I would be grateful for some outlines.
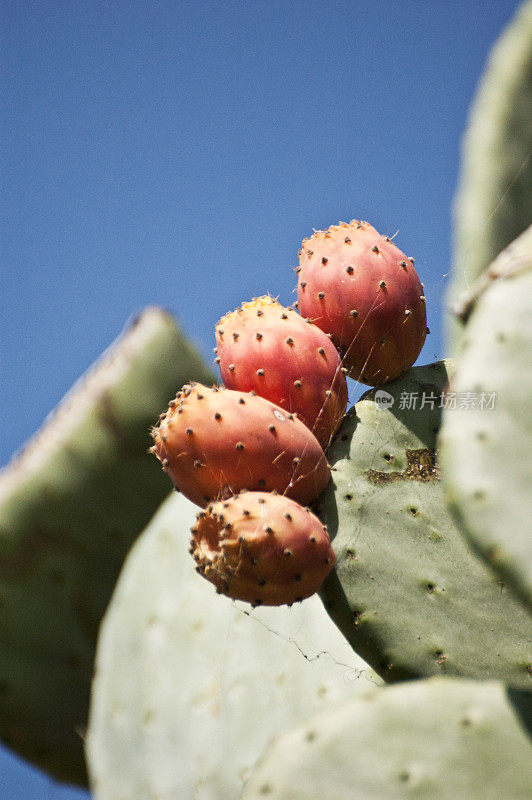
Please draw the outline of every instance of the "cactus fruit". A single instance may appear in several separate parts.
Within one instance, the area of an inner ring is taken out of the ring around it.
[[[197,563],[197,571],[214,584],[219,593],[257,605],[288,605],[303,600],[316,592],[333,566],[335,560],[327,531],[315,515],[295,502],[281,495],[261,492],[243,492],[211,506],[198,514],[197,521],[192,528],[191,552]]]
[[[500,800],[529,800],[532,781],[532,746],[520,721],[512,694],[497,682],[434,678],[369,691],[307,720],[302,725],[277,737],[263,754],[244,789],[241,800],[322,800],[327,797],[336,800]]]
[[[184,338],[173,317],[159,308],[147,308],[77,383],[27,446],[0,474],[0,738],[8,747],[56,777],[74,783],[86,783],[82,738],[79,733],[86,725],[97,630],[127,551],[168,492],[168,482],[146,452],[150,443],[148,426],[177,383],[190,376],[209,381],[209,372],[196,351]]]
[[[293,415],[261,397],[214,386],[209,388],[197,382],[184,386],[152,432],[155,443],[153,450],[177,488],[200,507],[244,489],[277,491],[305,504],[310,503],[328,483],[330,472],[323,450],[316,439],[304,424]]]
[[[495,571],[532,610],[532,495],[530,489],[532,482],[531,450],[532,438],[532,225],[494,261],[473,286],[464,303],[463,315],[467,320],[457,360],[457,369],[451,384],[456,403],[445,410],[440,440],[443,477],[449,503],[463,534]],[[460,398],[469,398],[469,402],[460,403]]]
[[[311,430],[323,447],[328,445],[345,412],[347,401],[347,385],[338,353],[331,341],[321,329],[305,320],[292,308],[285,308],[271,296],[264,296],[242,304],[240,308],[222,317],[216,327],[217,360],[224,385],[230,389],[248,392],[253,390],[260,396],[297,415]]]
[[[349,224],[343,223],[315,233],[308,239],[304,239],[299,254],[298,285],[298,305],[300,313],[330,335],[341,353],[343,363],[352,378],[373,386],[383,384],[396,378],[410,368],[419,354],[427,334],[425,300],[423,290],[411,258],[407,258],[388,237],[383,237],[368,223],[354,220]]]
[[[130,550],[100,631],[87,740],[87,756],[93,800],[234,800],[240,796],[243,781],[270,738],[315,713],[367,689],[376,676],[353,651],[327,615],[317,594],[295,606],[251,608],[215,594],[213,587],[194,573],[186,547],[187,533],[194,520],[195,505],[173,492]]]
[[[450,375],[448,361],[414,368],[384,389],[368,391],[344,420],[328,452],[332,467],[332,480],[313,508],[327,526],[336,556],[335,570],[327,577],[320,592],[327,610],[356,650],[389,682],[410,677],[426,677],[437,674],[500,679],[518,687],[529,688],[532,674],[532,620],[518,600],[499,581],[483,560],[471,552],[447,509],[435,450],[441,412],[440,404],[447,401],[446,388]]]

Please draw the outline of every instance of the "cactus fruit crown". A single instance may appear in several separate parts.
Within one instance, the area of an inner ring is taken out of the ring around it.
[[[326,528],[314,514],[294,501],[275,493],[255,492],[244,492],[212,505],[198,513],[196,523],[192,528],[191,552],[197,564],[196,570],[216,586],[218,592],[255,605],[272,605],[291,604],[312,595],[320,586],[334,564],[335,559]]]
[[[235,313],[263,311],[265,307],[272,306],[279,308],[283,308],[279,301],[271,295],[267,294],[262,296],[253,298],[251,301],[244,301],[234,312],[228,312],[219,319],[218,326],[223,326]],[[285,310],[295,313],[295,309],[290,307]]]

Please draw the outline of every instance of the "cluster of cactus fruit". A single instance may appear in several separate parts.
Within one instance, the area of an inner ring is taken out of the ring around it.
[[[179,391],[153,430],[153,451],[178,490],[195,503],[203,507],[192,530],[191,549],[197,571],[214,584],[218,592],[256,605],[281,605],[301,601],[318,590],[336,561],[326,529],[305,505],[314,501],[327,485],[331,472],[324,452],[344,416],[348,397],[346,374],[374,387],[384,384],[409,370],[417,357],[427,336],[425,298],[412,258],[407,258],[387,236],[382,236],[368,223],[355,220],[318,231],[303,241],[299,254],[297,304],[304,317],[293,307],[286,308],[270,295],[256,298],[222,317],[216,327],[216,358],[224,385],[208,387],[197,383],[187,384]]]
[[[297,311],[263,296],[224,316],[216,326],[217,359],[224,385],[219,385],[168,313],[148,308],[67,397],[44,427],[0,476],[0,737],[3,743],[56,778],[86,785],[88,772],[94,799],[292,800],[367,799],[529,800],[532,781],[532,566],[530,450],[532,446],[532,225],[532,118],[532,0],[527,0],[495,49],[468,128],[457,217],[458,233],[448,326],[456,358],[411,368],[426,337],[425,296],[411,260],[365,222],[341,223],[304,240],[299,254]],[[168,478],[148,455],[149,427],[177,385],[187,382],[154,428],[155,452],[180,492],[168,494]],[[347,376],[377,388],[369,389],[346,414]],[[455,402],[472,394],[497,398],[491,407]],[[221,593],[264,608],[253,609],[217,597],[211,584]],[[185,542],[192,526],[191,552],[205,581],[196,577]]]

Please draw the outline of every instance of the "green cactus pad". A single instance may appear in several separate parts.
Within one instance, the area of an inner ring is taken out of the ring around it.
[[[529,800],[532,783],[532,746],[504,687],[496,682],[477,682],[455,679],[434,678],[367,692],[340,707],[323,712],[275,740],[260,760],[244,790],[242,800],[322,800],[412,800]]]
[[[326,614],[317,595],[293,607],[254,609],[216,594],[214,587],[194,571],[194,561],[188,553],[190,530],[197,507],[176,494],[166,502],[128,556],[100,633],[87,744],[88,766],[95,800],[144,800],[148,798],[220,800],[233,800],[239,796],[243,781],[270,737],[318,710],[357,692],[379,679],[357,658]]]
[[[448,361],[411,369],[406,375],[381,389],[368,392],[345,419],[327,456],[333,467],[333,479],[318,501],[316,510],[329,528],[337,560],[335,568],[320,591],[327,610],[358,653],[388,681],[441,674],[502,679],[516,686],[532,686],[532,622],[519,602],[500,583],[483,561],[470,551],[446,507],[435,458],[435,443],[439,425],[441,396],[448,379]],[[402,407],[416,397],[417,410]],[[382,408],[387,397],[392,407]]]
[[[464,142],[460,186],[455,205],[455,220],[456,224],[454,256],[455,272],[449,298],[453,303],[463,290],[472,283],[500,252],[528,226],[532,219],[532,4],[530,0],[522,5],[513,20],[492,51],[473,106]],[[451,338],[458,339],[456,326],[451,326]]]
[[[170,489],[167,478],[147,450],[151,443],[148,431],[179,385],[190,378],[208,379],[208,373],[195,350],[185,342],[172,316],[154,307],[145,311],[71,391],[39,432],[0,475],[0,738],[5,744],[56,777],[73,782],[86,783],[82,738],[86,722],[97,630],[124,557],[134,537],[140,532]]]
[[[449,501],[463,533],[499,574],[532,610],[532,258],[532,227],[496,260],[487,274],[491,277],[464,306],[469,316],[451,388],[458,394],[472,391],[479,399],[484,392],[486,404],[477,403],[474,409],[457,408],[445,410],[441,439],[443,475]]]

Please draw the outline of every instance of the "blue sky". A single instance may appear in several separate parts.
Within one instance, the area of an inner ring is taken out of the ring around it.
[[[510,0],[433,2],[429,0],[309,2],[138,0],[3,1],[1,170],[3,175],[0,352],[0,465],[5,464],[79,376],[120,331],[130,314],[149,304],[161,304],[173,311],[208,360],[212,360],[216,319],[242,301],[269,291],[287,305],[296,300],[294,267],[301,239],[313,230],[355,217],[369,220],[381,233],[396,234],[396,244],[415,259],[425,290],[431,332],[418,363],[443,356],[444,295],[450,264],[453,196],[457,180],[460,143],[470,103],[489,49],[519,4]],[[73,800],[87,795],[56,786],[0,750],[0,795],[7,800]]]

